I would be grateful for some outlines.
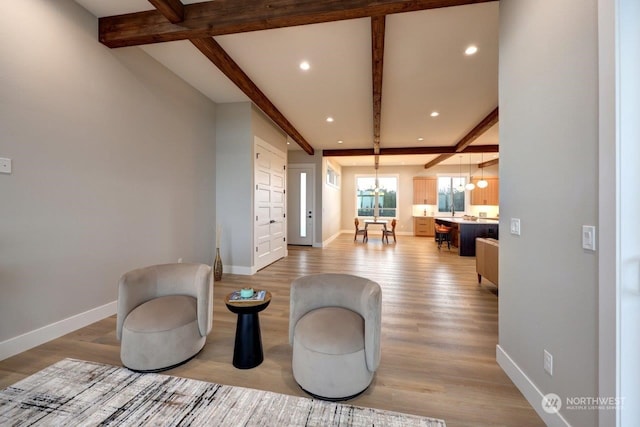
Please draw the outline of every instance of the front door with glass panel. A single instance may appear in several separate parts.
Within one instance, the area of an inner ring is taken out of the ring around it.
[[[313,209],[314,193],[314,169],[313,165],[295,165],[289,165],[288,172],[288,219],[288,243],[294,245],[306,245],[311,246],[313,242],[314,208]]]

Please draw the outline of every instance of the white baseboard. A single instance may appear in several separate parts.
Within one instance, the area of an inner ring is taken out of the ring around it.
[[[504,350],[500,345],[496,345],[496,359],[499,365],[525,397],[547,426],[554,427],[572,427],[560,413],[549,413],[544,410],[542,406],[542,400],[544,395],[538,388],[526,375]]]
[[[334,240],[340,236],[341,232],[342,231],[338,231],[338,232],[331,236],[327,239],[323,241],[320,247],[325,247],[331,243]],[[314,243],[314,247],[316,247],[315,245]]]
[[[229,271],[227,272],[231,274],[244,275],[254,275],[257,271],[258,270],[253,267],[241,266],[236,266],[233,265],[229,266],[224,266],[224,271]]]
[[[69,333],[115,314],[117,309],[117,300],[102,306],[97,307],[51,324],[9,339],[4,341],[0,342],[0,361]]]

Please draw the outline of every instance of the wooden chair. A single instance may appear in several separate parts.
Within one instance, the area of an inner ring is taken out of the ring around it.
[[[367,242],[368,240],[368,233],[366,228],[363,229],[359,229],[359,219],[355,217],[354,222],[355,226],[355,230],[354,241],[356,241],[357,237],[359,234],[363,235],[363,242]]]
[[[396,237],[395,230],[397,222],[394,218],[391,222],[391,228],[390,230],[386,228],[383,229],[383,234],[382,238],[383,242],[384,242],[386,238],[386,243],[390,243],[389,242],[388,236],[393,236],[394,242],[395,243],[397,242]]]

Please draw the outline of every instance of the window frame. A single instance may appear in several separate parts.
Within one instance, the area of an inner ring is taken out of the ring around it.
[[[395,208],[386,208],[389,209],[395,209],[395,215],[391,216],[386,216],[378,215],[378,218],[387,219],[398,219],[400,214],[400,206],[399,202],[400,198],[400,175],[392,173],[387,173],[385,174],[377,174],[379,180],[382,178],[391,178],[395,179],[396,183],[396,193]],[[355,215],[355,217],[362,218],[374,218],[374,215],[363,215],[359,215],[358,198],[358,180],[361,178],[369,178],[375,180],[376,174],[356,174],[354,178]],[[374,208],[374,213],[375,215],[375,206]]]
[[[471,180],[470,174],[466,173],[458,174],[444,173],[440,173],[436,175],[437,177],[436,190],[437,194],[436,213],[439,214],[451,212],[450,210],[441,211],[439,203],[439,182],[440,178],[450,178],[453,185],[453,179],[465,178],[464,185],[468,184]],[[465,188],[464,191],[464,211],[456,211],[456,213],[464,214],[468,212],[471,200],[471,196],[470,191]]]

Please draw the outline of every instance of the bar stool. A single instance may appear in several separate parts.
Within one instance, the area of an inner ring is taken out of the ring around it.
[[[443,241],[447,241],[448,248],[450,251],[451,243],[451,227],[449,227],[435,223],[435,236],[438,244],[438,248],[440,251]]]

